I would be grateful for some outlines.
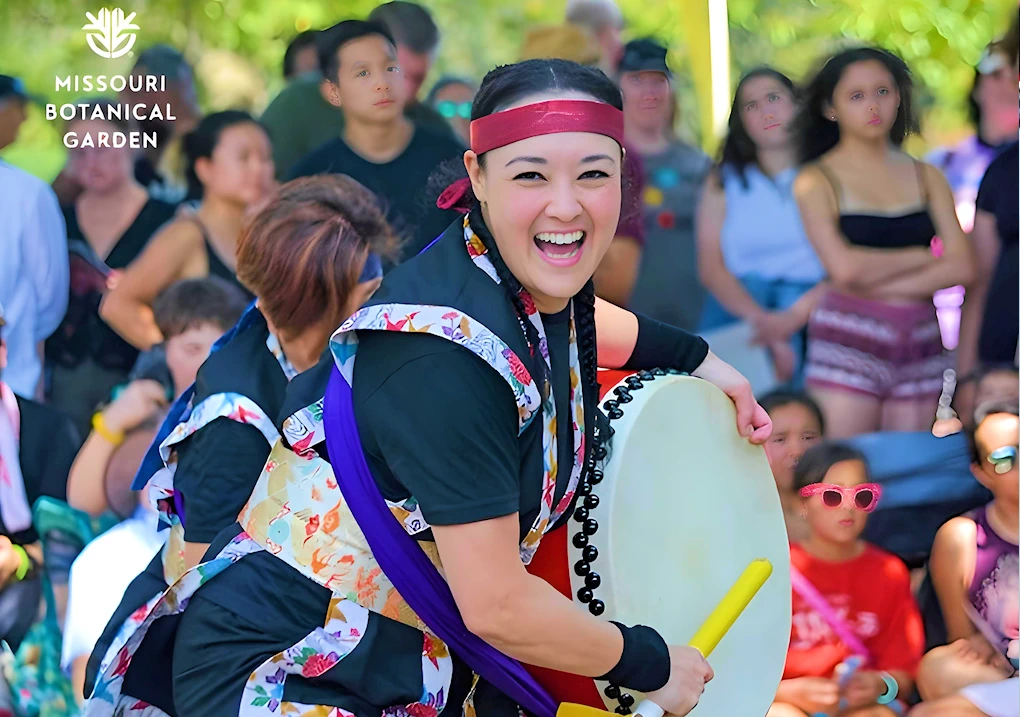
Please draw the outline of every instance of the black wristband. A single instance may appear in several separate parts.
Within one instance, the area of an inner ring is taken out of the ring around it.
[[[656,368],[671,368],[690,373],[699,367],[708,354],[709,347],[706,341],[700,337],[683,330],[637,313],[638,331],[636,343],[631,355],[623,367],[628,370],[650,370]]]
[[[614,685],[645,693],[660,689],[668,682],[671,664],[668,647],[664,639],[652,628],[640,625],[629,627],[613,622],[620,630],[623,636],[624,647],[619,662],[609,673],[596,679],[609,682]]]

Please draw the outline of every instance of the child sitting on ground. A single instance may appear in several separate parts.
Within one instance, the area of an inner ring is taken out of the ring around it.
[[[919,673],[919,691],[926,700],[914,713],[922,717],[1020,717],[1020,681],[1015,676],[1020,645],[1018,573],[1020,569],[1018,526],[1020,519],[1020,482],[1017,465],[1019,424],[1017,401],[1009,400],[999,404],[979,403],[971,437],[972,473],[994,496],[990,503],[968,514],[948,521],[938,532],[932,550],[929,569],[943,615],[950,644],[934,649],[924,657]]]
[[[821,441],[824,434],[824,419],[818,404],[805,393],[782,391],[774,391],[762,397],[759,402],[769,415],[773,424],[773,431],[765,446],[766,454],[777,485],[790,541],[799,542],[807,537],[807,526],[801,511],[800,500],[793,486],[794,471],[800,459],[809,448]]]
[[[784,675],[768,717],[798,717],[822,715],[845,717],[894,717],[904,711],[896,696],[910,694],[924,644],[922,620],[910,589],[908,570],[898,558],[860,539],[868,514],[876,507],[882,488],[872,482],[864,456],[854,448],[838,443],[820,443],[803,454],[794,471],[794,488],[798,491],[808,531],[804,540],[791,546],[791,564],[794,582],[792,632]]]

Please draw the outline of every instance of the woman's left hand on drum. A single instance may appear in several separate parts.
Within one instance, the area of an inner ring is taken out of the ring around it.
[[[766,411],[757,403],[748,380],[735,369],[710,351],[704,361],[692,374],[720,388],[735,403],[738,431],[741,436],[758,445],[764,444],[772,433],[772,422]]]

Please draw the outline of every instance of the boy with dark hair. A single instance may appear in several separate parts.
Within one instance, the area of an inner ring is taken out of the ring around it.
[[[74,507],[96,516],[109,509],[127,519],[88,545],[71,567],[61,664],[71,674],[76,693],[80,699],[88,657],[118,605],[127,586],[161,548],[166,533],[156,533],[156,515],[147,507],[144,490],[134,494],[129,488],[141,458],[151,442],[170,397],[166,386],[150,378],[139,378],[131,382],[119,396],[93,418],[93,430],[75,460],[68,478],[68,502]],[[178,281],[162,293],[154,303],[155,320],[165,338],[166,364],[173,383],[173,395],[177,395],[194,382],[198,369],[209,354],[212,344],[235,324],[245,308],[246,298],[238,288],[217,277]]]
[[[427,10],[416,3],[398,0],[377,6],[367,19],[384,25],[392,35],[397,49],[397,60],[407,88],[407,102],[404,113],[414,122],[444,134],[448,132],[448,125],[439,113],[429,106],[420,102],[418,96],[438,50],[440,35],[438,28]]]
[[[321,32],[319,44],[320,62],[328,81],[330,102],[344,111],[345,121],[342,135],[326,143],[300,161],[290,172],[290,178],[327,173],[344,173],[375,193],[387,211],[387,220],[405,242],[404,259],[414,256],[445,230],[455,216],[452,212],[438,210],[425,194],[429,176],[442,163],[460,156],[463,150],[455,140],[412,121],[403,113],[408,90],[402,76],[393,36],[385,25],[373,21],[348,20]]]

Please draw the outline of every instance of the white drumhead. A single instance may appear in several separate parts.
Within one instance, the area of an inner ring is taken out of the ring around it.
[[[767,713],[781,679],[790,635],[791,607],[788,540],[780,501],[764,450],[737,435],[734,405],[719,389],[697,378],[671,375],[658,377],[632,392],[633,401],[619,405],[625,415],[611,422],[615,432],[603,482],[593,487],[600,504],[589,512],[599,525],[590,542],[600,553],[590,568],[603,579],[594,596],[606,603],[604,618],[628,624],[644,624],[656,628],[670,644],[685,645],[752,560],[765,557],[773,563],[773,574],[708,659],[715,673],[693,717],[760,717]],[[581,551],[568,540],[571,564],[581,559]],[[570,570],[575,596],[585,581]],[[571,518],[570,535],[577,533],[578,523]],[[606,699],[610,710],[619,703]],[[618,397],[610,390],[607,400]]]

